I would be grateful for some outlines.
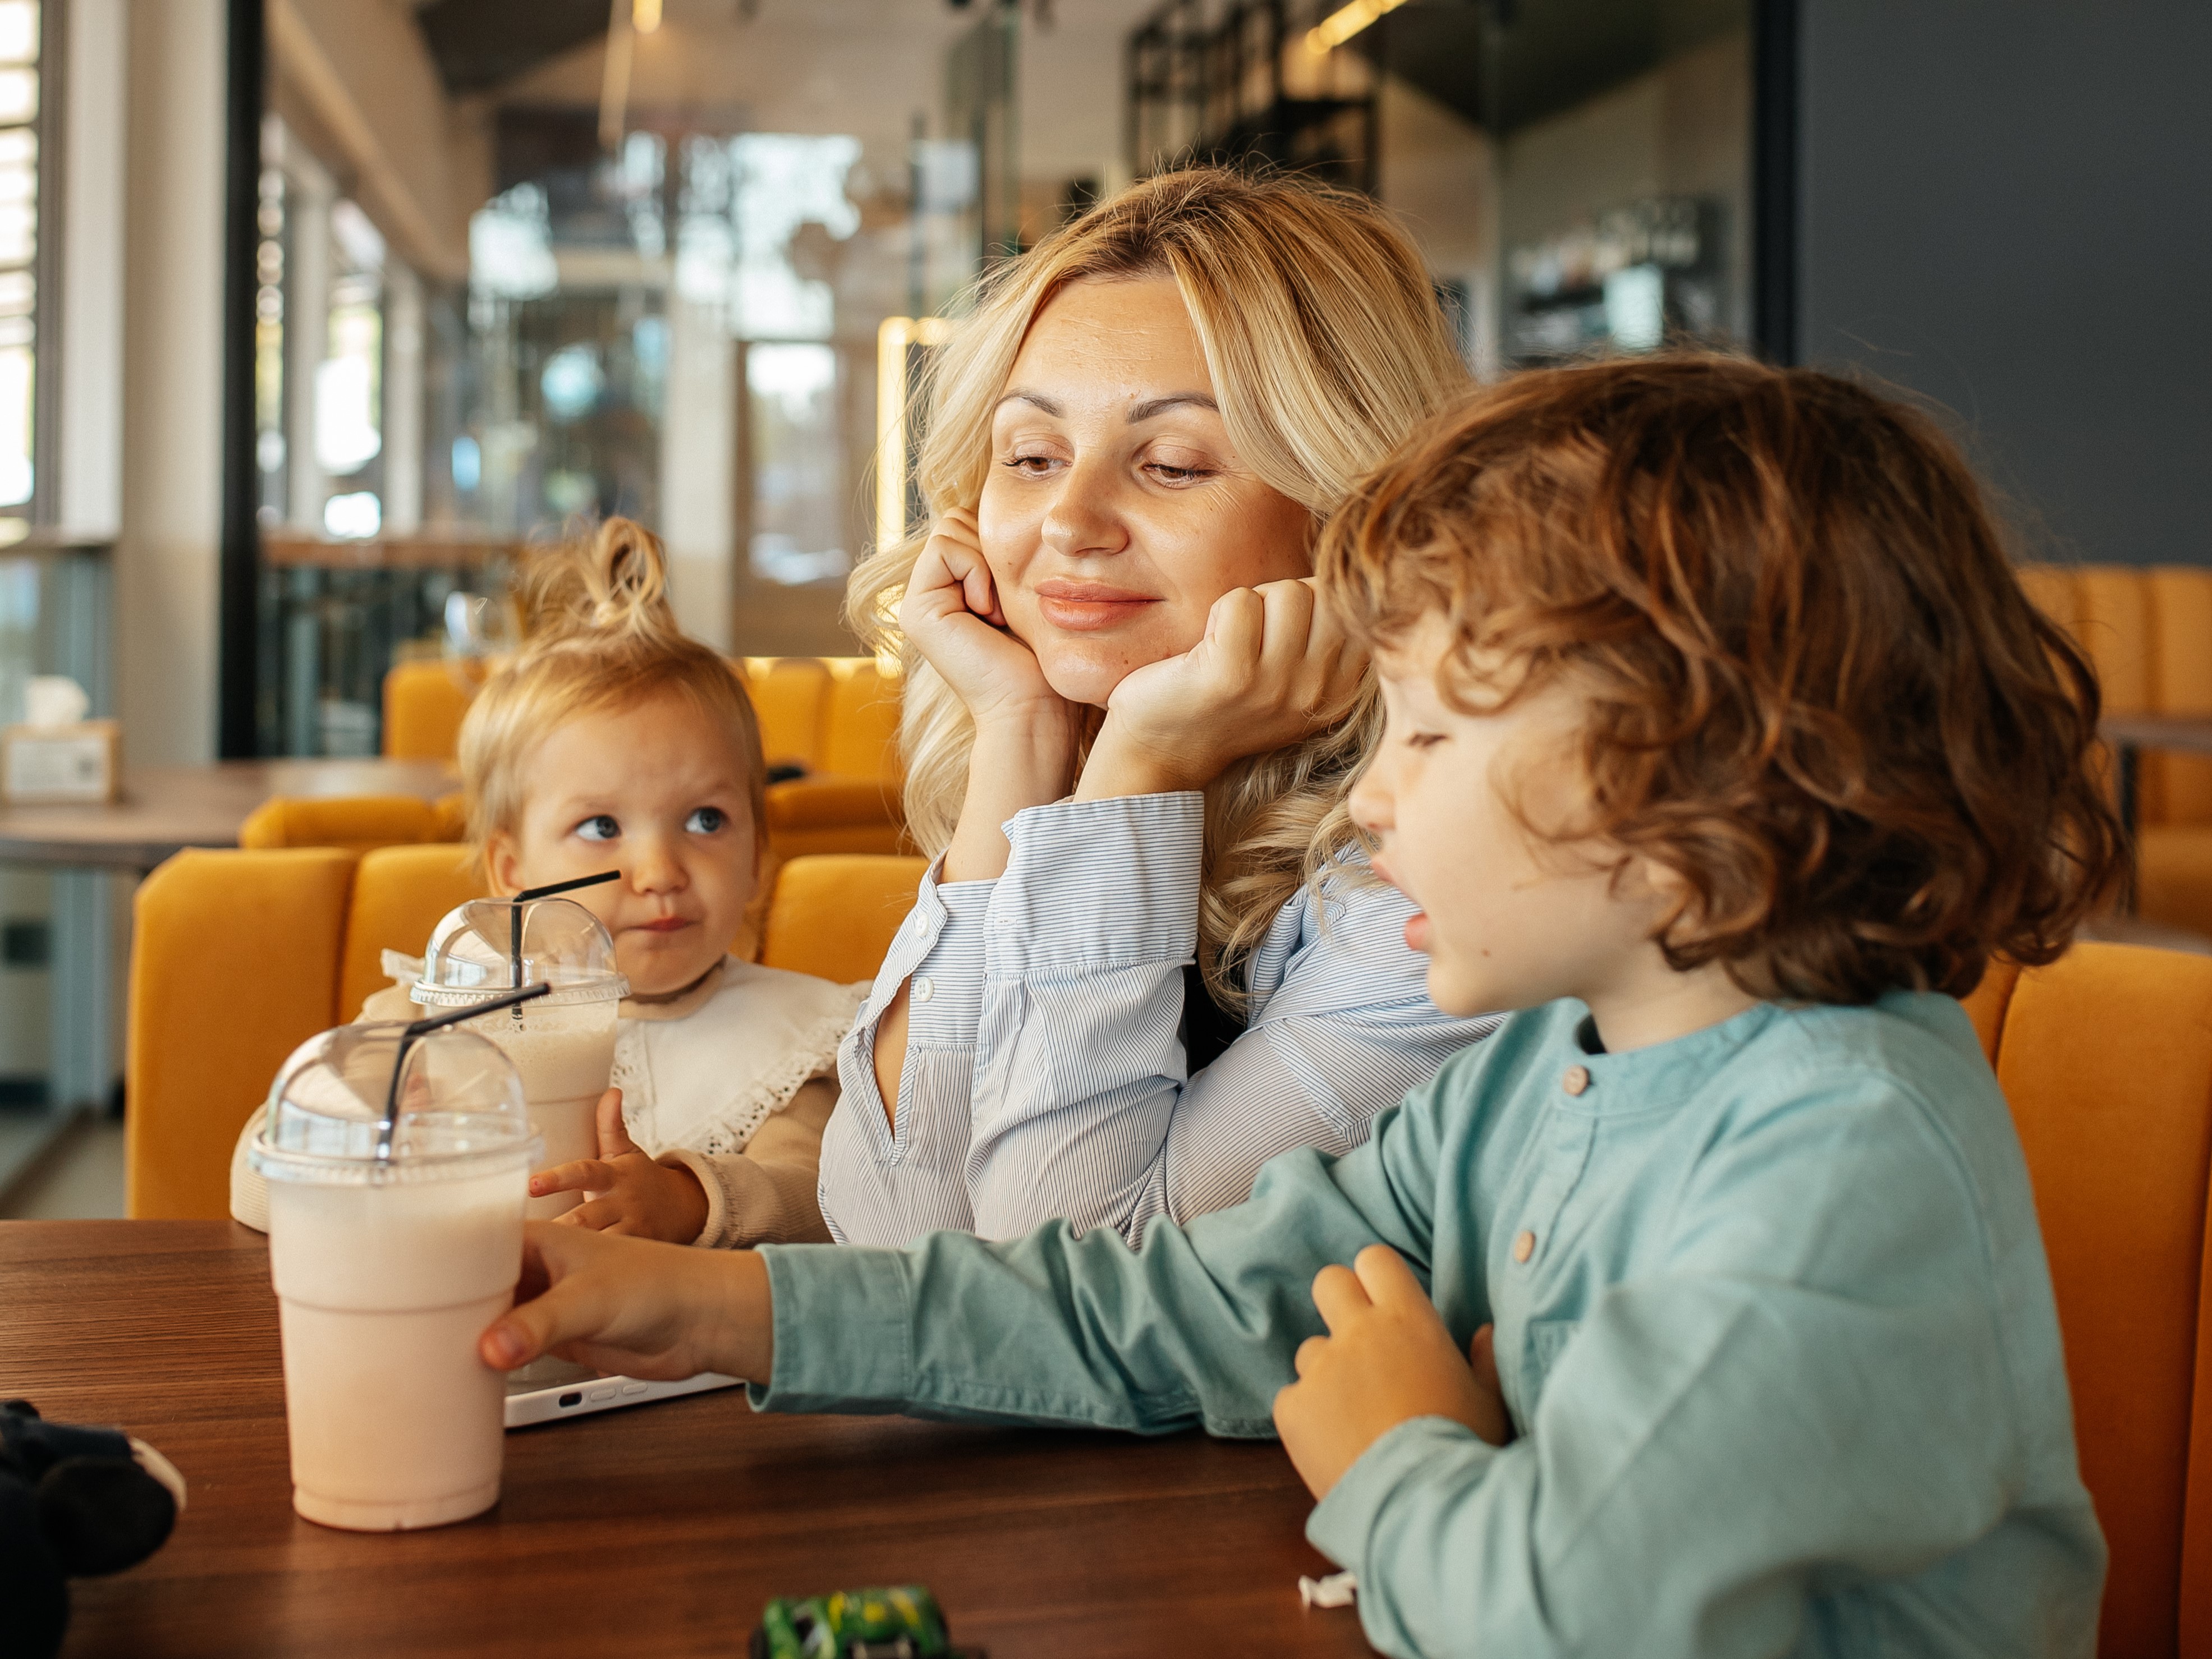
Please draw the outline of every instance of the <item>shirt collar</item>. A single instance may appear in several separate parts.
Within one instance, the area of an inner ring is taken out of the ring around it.
[[[1761,1002],[1735,1016],[1674,1039],[1618,1054],[1599,1051],[1594,1023],[1586,1011],[1571,1029],[1567,1066],[1586,1072],[1589,1081],[1578,1095],[1568,1089],[1563,1104],[1594,1112],[1657,1109],[1678,1105],[1695,1094],[1784,1011],[1775,1003]]]

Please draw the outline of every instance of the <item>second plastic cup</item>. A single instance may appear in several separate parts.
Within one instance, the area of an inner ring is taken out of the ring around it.
[[[613,940],[602,923],[581,905],[558,897],[537,900],[473,900],[448,913],[434,933],[411,999],[431,1014],[485,1001],[516,987],[543,982],[553,988],[545,997],[467,1022],[465,1028],[488,1037],[509,1054],[521,1077],[530,1115],[544,1141],[544,1166],[598,1157],[595,1106],[611,1081],[620,1000],[629,988],[615,965]],[[581,1194],[565,1193],[527,1201],[531,1218],[550,1218],[581,1203]]]
[[[279,1072],[263,1133],[249,1154],[269,1183],[270,1265],[279,1309],[295,1510],[312,1522],[352,1530],[396,1530],[441,1525],[481,1513],[499,1498],[504,1437],[504,1381],[477,1354],[478,1336],[511,1303],[520,1273],[526,1178],[538,1155],[515,1069],[496,1046],[458,1029],[428,1032],[403,1048],[404,1025],[345,1026],[309,1040]],[[389,1131],[381,1127],[388,1101],[396,1108]]]

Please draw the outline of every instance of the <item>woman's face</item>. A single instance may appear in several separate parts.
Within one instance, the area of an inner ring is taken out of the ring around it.
[[[1197,336],[1174,282],[1164,278],[1075,283],[1059,293],[1033,320],[994,415],[992,466],[977,508],[981,544],[1011,630],[1036,653],[1048,684],[1070,701],[1101,706],[1128,672],[1196,646],[1213,602],[1231,589],[1310,574],[1311,515],[1254,476],[1230,445]]]

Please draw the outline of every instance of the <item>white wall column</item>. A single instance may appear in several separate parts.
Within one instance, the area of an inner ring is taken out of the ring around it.
[[[62,268],[66,274],[59,306],[57,517],[64,530],[88,537],[112,537],[120,523],[123,441],[124,307],[129,18],[126,0],[72,0],[66,11],[67,37]]]
[[[415,270],[396,258],[388,258],[384,273],[384,321],[385,357],[382,404],[383,528],[388,533],[405,536],[419,529],[422,520],[424,431],[423,313],[422,283]]]
[[[115,562],[117,705],[130,763],[187,763],[211,759],[216,727],[217,619],[222,515],[227,17],[223,0],[161,0],[131,6],[121,526]]]
[[[669,335],[666,400],[661,424],[660,526],[670,562],[671,599],[679,623],[688,634],[718,649],[727,651],[732,639],[734,477],[736,429],[735,352],[720,298],[705,301],[687,298],[672,284],[667,300]]]

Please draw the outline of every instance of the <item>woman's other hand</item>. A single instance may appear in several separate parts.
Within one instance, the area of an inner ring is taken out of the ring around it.
[[[948,512],[934,522],[899,605],[898,620],[903,633],[964,702],[980,730],[1006,721],[1024,722],[1040,718],[1065,720],[1066,704],[1051,690],[1030,647],[1008,632],[990,568],[983,557],[975,514],[965,509]]]
[[[1281,580],[1225,592],[1211,608],[1205,635],[1189,652],[1135,669],[1109,696],[1109,713],[1075,792],[1079,800],[1204,788],[1236,760],[1294,744],[1341,718],[1352,707],[1366,664],[1332,612],[1317,603],[1316,583],[1310,578]]]

